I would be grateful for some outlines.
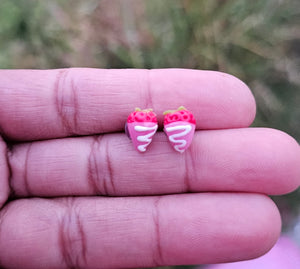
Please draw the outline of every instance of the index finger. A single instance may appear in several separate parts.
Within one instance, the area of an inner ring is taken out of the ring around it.
[[[78,135],[86,135],[121,131],[129,114],[135,107],[148,108],[153,108],[157,114],[159,123],[162,123],[162,112],[169,109],[174,109],[183,105],[193,112],[197,122],[197,129],[212,129],[246,127],[252,123],[255,115],[255,101],[249,89],[244,83],[232,76],[220,72],[179,69],[168,69],[146,70],[133,69],[115,70],[76,68],[74,69],[46,70],[6,70],[0,71],[0,132],[9,139],[22,141],[46,139]]]

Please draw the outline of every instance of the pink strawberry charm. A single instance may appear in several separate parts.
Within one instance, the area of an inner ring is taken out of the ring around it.
[[[164,131],[168,137],[169,140],[175,150],[182,153],[189,147],[192,141],[194,135],[196,122],[193,114],[182,106],[176,110],[163,112],[165,116],[164,121]]]
[[[147,109],[143,110],[136,108],[137,109],[128,116],[127,122],[125,126],[125,130],[128,136],[132,141],[136,149],[140,152],[145,152],[147,147],[152,141],[152,139],[157,130],[158,126],[156,116],[152,109]]]

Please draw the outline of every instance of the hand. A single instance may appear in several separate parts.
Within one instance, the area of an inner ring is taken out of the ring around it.
[[[217,72],[173,69],[157,70],[122,70],[64,69],[43,71],[24,70],[0,71],[0,132],[4,139],[0,144],[0,266],[7,268],[127,268],[179,264],[213,263],[253,258],[263,254],[273,246],[279,235],[281,222],[277,208],[267,195],[288,193],[298,187],[300,178],[300,152],[298,144],[288,135],[279,131],[261,128],[248,128],[255,115],[255,101],[247,86],[232,76]],[[175,153],[162,132],[156,134],[146,153],[142,154],[135,151],[130,141],[122,131],[128,115],[137,107],[154,109],[161,125],[164,110],[176,108],[183,105],[193,112],[197,122],[197,129],[191,147],[183,154]]]

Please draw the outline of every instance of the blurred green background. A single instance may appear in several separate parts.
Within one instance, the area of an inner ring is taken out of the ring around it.
[[[280,129],[290,134],[300,141],[300,0],[265,0],[257,1],[235,0],[154,0],[150,1],[136,0],[59,0],[45,1],[23,0],[0,0],[0,68],[39,68],[43,69],[69,67],[75,66],[105,68],[162,68],[173,67],[217,70],[233,74],[247,83],[254,93],[257,103],[257,116],[253,126],[264,126]],[[295,233],[293,229],[300,220],[299,215],[300,190],[292,194],[274,198],[280,209],[283,216],[284,230],[299,239],[300,235]]]

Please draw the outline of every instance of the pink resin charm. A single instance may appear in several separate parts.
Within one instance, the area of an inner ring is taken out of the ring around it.
[[[165,112],[164,127],[164,131],[168,137],[169,140],[174,149],[179,152],[182,153],[191,145],[195,130],[196,123],[193,114],[189,111],[184,108],[185,107],[181,107],[175,111],[169,111]]]
[[[145,152],[147,147],[152,141],[152,139],[157,130],[158,126],[156,123],[152,122],[145,122],[141,124],[140,122],[134,122],[132,123],[127,123],[128,132],[135,148],[139,151],[141,152]]]
[[[192,124],[188,122],[183,122],[179,121],[181,122],[174,122],[166,125],[164,129],[165,133],[166,133],[171,144],[174,148],[178,152],[182,153],[189,147],[192,142],[195,130],[195,124]]]
[[[157,130],[158,126],[156,116],[154,112],[150,109],[143,110],[137,109],[129,115],[125,128],[126,133],[132,141],[135,148],[140,152],[145,152],[148,146],[152,141],[152,139]]]

